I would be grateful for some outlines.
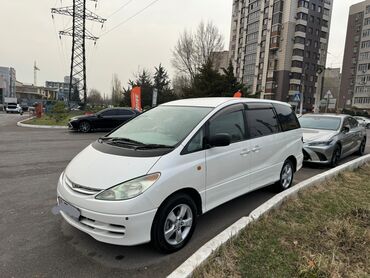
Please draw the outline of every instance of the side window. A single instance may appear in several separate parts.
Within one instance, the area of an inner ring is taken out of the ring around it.
[[[119,109],[118,112],[119,115],[128,116],[134,115],[134,112],[126,109]]]
[[[189,142],[185,148],[182,153],[185,154],[193,153],[196,152],[200,151],[204,149],[204,139],[205,135],[204,128],[201,128],[194,136]]]
[[[112,109],[113,110],[108,110],[102,113],[102,116],[112,116],[116,115],[116,111]]]
[[[351,117],[349,118],[349,122],[351,129],[358,127],[358,121],[355,119]]]
[[[217,134],[224,133],[231,135],[231,144],[245,139],[245,125],[243,113],[243,110],[239,109],[237,110],[231,108],[230,111],[225,111],[218,115],[209,122],[209,136],[211,137]]]
[[[292,108],[286,105],[278,104],[273,104],[278,116],[278,119],[281,125],[283,131],[288,131],[301,128],[298,120]]]
[[[350,128],[349,118],[345,118],[343,122],[343,126],[342,124],[343,127],[349,126]]]
[[[249,135],[251,139],[259,137],[271,135],[279,132],[279,128],[277,120],[273,109],[253,109],[249,110],[246,110],[246,115],[248,130]]]

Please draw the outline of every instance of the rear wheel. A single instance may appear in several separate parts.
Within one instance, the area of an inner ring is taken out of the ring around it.
[[[361,156],[364,155],[366,147],[366,138],[364,138],[361,143],[358,152],[357,150],[357,154]]]
[[[339,161],[341,157],[341,149],[337,144],[333,152],[330,164],[330,166],[334,168],[335,167],[337,166]]]
[[[80,123],[79,126],[79,130],[84,133],[87,133],[91,131],[91,124],[88,122],[86,121],[84,121]]]
[[[196,225],[197,215],[197,208],[195,203],[192,198],[185,194],[176,194],[166,201],[159,209],[153,222],[151,234],[152,243],[158,250],[164,253],[170,253],[178,251],[188,243],[193,233]]]
[[[294,167],[292,162],[290,161],[292,160],[286,160],[283,165],[280,175],[280,179],[276,184],[276,189],[279,191],[283,191],[287,189],[292,186],[294,175]]]

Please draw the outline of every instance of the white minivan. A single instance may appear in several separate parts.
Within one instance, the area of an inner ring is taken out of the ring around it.
[[[54,212],[59,212],[67,222],[98,240],[107,243],[128,246],[151,242],[162,252],[173,252],[183,247],[190,240],[196,225],[197,217],[218,206],[237,197],[262,187],[275,184],[278,189],[283,190],[291,186],[294,173],[302,167],[302,132],[297,118],[290,105],[280,102],[268,100],[233,98],[202,98],[179,100],[161,105],[138,116],[109,134],[93,143],[76,156],[61,175],[57,186],[58,204]]]

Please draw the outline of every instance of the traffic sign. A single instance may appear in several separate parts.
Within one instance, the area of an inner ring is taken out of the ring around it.
[[[300,102],[301,96],[300,92],[296,92],[294,95],[293,101],[294,100],[296,102]]]

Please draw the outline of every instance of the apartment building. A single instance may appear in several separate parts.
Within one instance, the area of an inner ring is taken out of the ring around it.
[[[333,0],[234,0],[231,29],[230,46],[230,58],[234,64],[235,73],[239,80],[248,86],[253,94],[259,94],[261,98],[274,99],[289,102],[294,105],[298,105],[296,95],[303,90],[304,100],[304,109],[310,111],[314,108],[315,100],[315,94],[321,90],[315,90],[320,86],[319,77],[326,63],[328,43]],[[317,95],[317,104],[320,99]]]
[[[339,108],[355,108],[370,111],[370,0],[367,0],[351,6],[350,9],[347,30],[345,49],[343,61],[342,79],[340,89],[340,95]]]
[[[7,97],[15,97],[15,91],[16,73],[15,69],[10,67],[4,67],[0,66],[0,104],[4,103],[4,98]]]

